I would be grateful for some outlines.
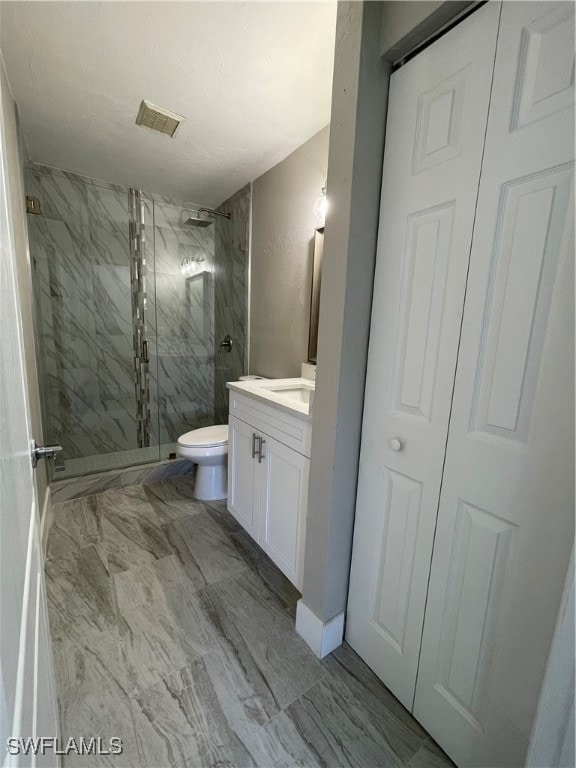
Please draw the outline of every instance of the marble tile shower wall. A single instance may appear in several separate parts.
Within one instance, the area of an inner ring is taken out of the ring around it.
[[[217,207],[219,211],[232,214],[231,221],[220,217],[216,222],[216,237],[215,260],[216,273],[215,288],[215,336],[214,407],[216,423],[228,423],[228,393],[225,382],[238,380],[248,370],[247,339],[248,264],[249,250],[250,185],[246,185]],[[228,333],[233,338],[233,345],[230,352],[220,348],[219,344]]]
[[[134,375],[128,231],[129,210],[128,189],[36,165],[27,170],[27,193],[41,199],[42,216],[28,216],[35,278],[40,374],[47,440],[63,442],[66,460],[132,450],[138,447]],[[228,275],[233,259],[225,254],[215,259],[216,227],[196,228],[185,225],[189,210],[164,198],[145,196],[148,337],[150,342],[151,445],[162,446],[159,457],[164,459],[181,432],[214,423],[215,377],[215,306],[234,306],[231,298],[217,302],[215,295],[229,296]],[[190,278],[181,274],[182,259],[187,256],[202,260],[202,271]],[[242,286],[244,306],[236,308],[243,341],[245,324],[245,294]],[[220,239],[220,248],[230,245],[225,237]]]
[[[30,168],[27,173],[28,193],[41,199],[42,215],[28,217],[35,279],[41,364],[41,382],[48,441],[64,441],[66,460],[138,448],[133,365],[132,328],[128,234],[128,192],[120,187],[90,185],[71,174]],[[153,281],[148,294],[149,309],[154,307]]]

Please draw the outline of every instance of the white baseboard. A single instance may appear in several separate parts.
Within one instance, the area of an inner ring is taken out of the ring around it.
[[[303,602],[301,598],[297,603],[296,622],[296,630],[306,642],[317,657],[322,659],[342,644],[344,631],[344,624],[345,612],[340,613],[324,624]]]

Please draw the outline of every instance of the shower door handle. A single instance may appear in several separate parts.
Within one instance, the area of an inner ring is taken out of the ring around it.
[[[147,339],[145,339],[142,344],[142,356],[143,362],[148,363],[149,363],[149,343]]]

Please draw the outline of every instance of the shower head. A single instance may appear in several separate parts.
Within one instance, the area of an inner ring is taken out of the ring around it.
[[[214,222],[210,219],[203,219],[195,217],[190,217],[185,221],[185,225],[197,227],[202,227],[202,228],[210,226]]]
[[[213,220],[209,218],[201,218],[201,213],[208,213],[211,217],[218,216],[223,217],[229,220],[231,219],[231,213],[223,213],[214,209],[210,209],[204,207],[199,209],[196,217],[190,217],[184,224],[197,227],[206,227],[212,224]]]

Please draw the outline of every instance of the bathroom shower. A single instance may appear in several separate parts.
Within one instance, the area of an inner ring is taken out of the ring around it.
[[[195,206],[40,166],[32,166],[26,171],[27,192],[40,200],[42,215],[29,216],[30,242],[33,265],[44,432],[46,440],[64,446],[60,478],[166,459],[174,453],[176,440],[184,432],[226,421],[227,404],[226,382],[244,373],[247,293],[247,253],[240,248],[247,240],[248,187],[241,214]],[[230,354],[223,354],[218,343],[229,332],[238,340]]]

